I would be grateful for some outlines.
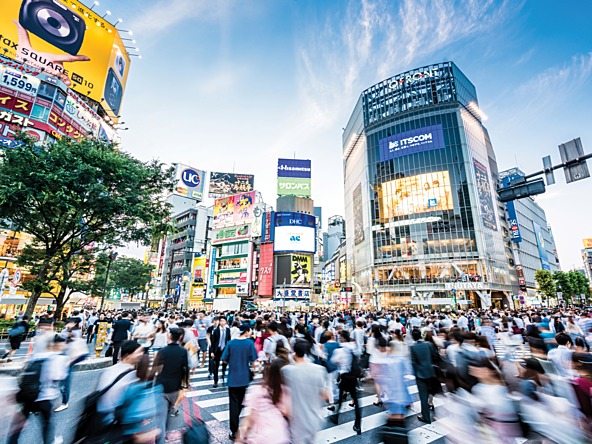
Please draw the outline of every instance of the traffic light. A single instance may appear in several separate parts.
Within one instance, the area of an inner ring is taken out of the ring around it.
[[[545,192],[545,186],[544,179],[539,179],[528,181],[523,177],[521,176],[511,180],[510,185],[498,189],[499,198],[501,202],[508,202],[530,196],[541,194]]]

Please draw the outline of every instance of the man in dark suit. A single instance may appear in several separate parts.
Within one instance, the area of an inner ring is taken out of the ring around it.
[[[171,410],[171,416],[176,416],[179,410],[174,407],[181,389],[187,380],[189,367],[188,362],[188,354],[186,349],[179,344],[182,339],[184,334],[184,330],[180,328],[172,328],[169,332],[169,344],[158,352],[155,357],[151,375],[156,375],[156,383],[162,385],[163,389],[164,402],[161,409],[159,429],[166,431],[167,418],[169,410]],[[157,442],[164,444],[165,431]]]
[[[119,359],[120,349],[122,342],[129,339],[129,332],[131,327],[131,323],[129,319],[129,312],[122,312],[122,318],[113,322],[112,327],[112,332],[111,339],[113,346],[113,364],[117,363]]]
[[[214,360],[213,375],[214,373],[214,383],[213,388],[218,387],[218,379],[219,381],[218,372],[222,354],[231,338],[231,334],[230,329],[227,325],[227,321],[224,317],[220,317],[218,326],[213,331],[211,335],[210,355]],[[223,361],[222,366],[222,383],[224,384],[225,375],[227,363]]]
[[[412,339],[417,342],[410,347],[411,362],[416,378],[416,382],[421,405],[421,416],[417,416],[421,422],[431,423],[430,407],[429,402],[429,393],[430,379],[435,377],[435,373],[433,367],[436,357],[435,355],[437,352],[431,344],[421,340],[422,335],[420,329],[413,329],[412,334]]]

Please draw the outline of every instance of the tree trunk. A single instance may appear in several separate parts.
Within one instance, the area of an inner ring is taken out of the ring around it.
[[[65,297],[66,293],[66,289],[65,287],[61,287],[59,292],[57,296],[55,297],[56,303],[55,319],[60,320],[61,318],[65,303],[67,302]]]
[[[27,315],[31,318],[35,308],[38,300],[41,295],[42,291],[37,290],[33,291],[28,301],[25,313]],[[46,264],[42,270],[39,273],[35,279],[42,283],[45,278],[47,273],[47,269],[50,264]]]

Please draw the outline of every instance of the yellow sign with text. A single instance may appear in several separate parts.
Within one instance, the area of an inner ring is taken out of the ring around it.
[[[58,78],[75,91],[100,103],[109,113],[110,118],[117,120],[128,74],[130,59],[117,29],[77,0],[2,0],[2,10],[0,19],[0,54],[40,70],[50,75]]]

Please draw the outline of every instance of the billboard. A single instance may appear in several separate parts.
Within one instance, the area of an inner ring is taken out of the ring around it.
[[[261,237],[262,233],[262,229],[264,213],[265,203],[255,203],[253,207],[253,222],[252,226],[251,235],[253,238],[257,237]]]
[[[416,153],[445,148],[445,143],[442,125],[438,124],[404,132],[379,140],[379,153],[380,161],[384,161]]]
[[[275,212],[271,211],[272,212],[266,212],[263,216],[261,231],[262,231],[262,236],[261,243],[270,243],[274,241],[275,217]]]
[[[489,177],[487,168],[475,159],[473,160],[478,198],[480,211],[484,226],[497,232],[497,225],[493,200]]]
[[[260,250],[258,278],[258,296],[273,296],[273,275],[274,263],[273,244],[262,244]]]
[[[549,265],[547,252],[545,247],[544,234],[542,227],[540,225],[533,221],[533,227],[539,253],[539,257],[541,261],[542,269],[545,270],[551,270]]]
[[[303,255],[296,255],[292,254],[291,257],[290,282],[291,285],[310,286],[312,272],[311,263],[311,257]]]
[[[249,192],[254,190],[254,175],[248,174],[240,174],[217,172],[210,172],[210,178],[208,195],[212,198],[219,198],[243,192]]]
[[[408,177],[392,180],[382,184],[382,218],[387,219],[425,212],[451,210],[454,208],[449,175],[448,171],[435,172],[420,174]]]
[[[292,159],[283,159],[278,159],[277,177],[304,178],[311,179],[311,161],[307,159],[308,160]]]
[[[315,216],[303,213],[287,212],[275,212],[275,219],[274,242],[274,251],[279,252],[301,252],[316,253],[316,220]]]
[[[254,217],[255,203],[255,191],[220,198],[215,200],[213,213],[214,219],[213,225],[215,228],[225,226],[248,223],[252,221]]]
[[[357,245],[364,241],[363,216],[363,205],[362,198],[361,183],[353,190],[353,206],[354,228],[354,241],[355,245]]]
[[[0,18],[0,29],[2,48],[5,56],[28,65],[60,80],[77,92],[99,103],[112,113],[110,117],[117,120],[128,75],[130,59],[117,29],[98,14],[76,0],[3,0]]]
[[[176,182],[173,194],[193,199],[200,202],[203,197],[205,172],[183,164],[176,164],[175,182]]]
[[[517,218],[517,214],[515,208],[514,201],[508,201],[506,205],[508,213],[512,241],[517,243],[522,242],[522,239],[518,222]]]
[[[249,223],[244,225],[235,226],[214,230],[211,243],[215,244],[222,243],[228,241],[248,238],[250,235],[250,227]]]
[[[588,249],[592,248],[592,238],[586,238],[584,239],[583,240],[584,248],[587,249]]]
[[[278,196],[285,196],[289,195],[307,197],[311,196],[311,160],[289,159],[278,159],[277,177],[278,175],[277,192]]]

